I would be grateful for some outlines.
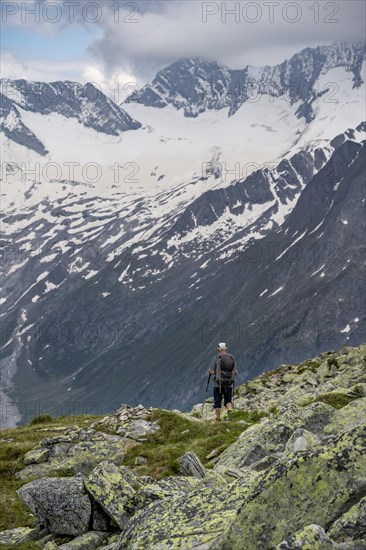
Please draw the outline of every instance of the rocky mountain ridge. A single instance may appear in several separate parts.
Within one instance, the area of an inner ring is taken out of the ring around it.
[[[308,123],[314,118],[313,107],[320,97],[333,89],[331,82],[323,89],[317,89],[313,87],[319,76],[339,66],[353,73],[354,86],[359,87],[363,81],[361,70],[365,57],[365,44],[359,43],[354,44],[342,42],[314,48],[306,48],[289,59],[278,65],[261,67],[247,66],[241,70],[232,70],[218,63],[197,58],[193,59],[182,59],[158,72],[152,83],[133,93],[125,100],[126,104],[136,102],[159,108],[172,105],[177,109],[183,109],[186,117],[195,117],[209,109],[229,108],[228,116],[232,116],[244,103],[257,101],[259,96],[278,97],[287,95],[290,103],[300,102],[296,112],[299,117],[304,117]]]
[[[229,421],[211,422],[212,401],[195,406],[191,413],[171,412],[124,405],[113,414],[95,420],[87,425],[34,427],[47,436],[23,456],[24,465],[14,475],[22,481],[17,496],[30,511],[33,519],[30,525],[0,532],[1,548],[60,549],[136,550],[148,548],[218,550],[291,550],[316,548],[323,550],[364,550],[366,546],[366,488],[365,467],[366,445],[366,344],[357,348],[343,347],[337,351],[324,353],[299,365],[283,365],[238,387],[235,393],[235,411]],[[18,429],[1,431],[0,436],[3,445],[15,444]],[[174,467],[174,475],[152,475],[157,462],[162,460],[169,468]],[[198,445],[194,435],[201,429],[207,430]],[[235,433],[230,443],[223,434]],[[211,442],[210,453],[204,443],[208,438]],[[171,435],[164,441],[162,433]]]

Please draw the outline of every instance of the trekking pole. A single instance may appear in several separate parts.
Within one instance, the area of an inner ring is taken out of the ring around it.
[[[235,379],[234,377],[233,384],[232,399],[232,408],[234,411],[234,400],[235,384]]]
[[[202,416],[203,418],[203,415],[205,404],[207,397],[208,390],[211,376],[211,374],[209,374],[206,386],[204,402],[203,401]],[[207,422],[207,411],[206,409],[205,415],[205,419]]]

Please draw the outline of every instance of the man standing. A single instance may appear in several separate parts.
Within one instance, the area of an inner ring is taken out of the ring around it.
[[[216,420],[221,422],[221,413],[222,399],[224,399],[224,405],[227,409],[229,416],[232,412],[232,396],[235,376],[237,375],[236,363],[234,358],[230,353],[228,355],[226,343],[220,342],[217,347],[217,355],[214,359],[208,373],[214,376],[214,387],[213,391]]]

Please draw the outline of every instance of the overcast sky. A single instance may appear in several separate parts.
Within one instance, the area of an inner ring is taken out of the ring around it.
[[[121,87],[135,81],[139,87],[152,79],[158,70],[182,57],[197,56],[216,60],[232,68],[242,68],[248,64],[259,65],[279,63],[305,47],[327,44],[336,40],[365,41],[365,0],[329,1],[301,0],[297,2],[278,1],[242,2],[210,2],[198,0],[147,0],[143,1],[93,0],[49,0],[21,2],[2,0],[2,76],[48,81],[63,79],[97,82],[106,91],[117,81]]]

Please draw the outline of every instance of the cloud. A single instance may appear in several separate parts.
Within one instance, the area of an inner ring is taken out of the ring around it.
[[[183,1],[159,3],[159,9],[134,13],[135,23],[131,23],[120,15],[117,23],[112,13],[106,13],[100,23],[104,34],[90,46],[90,53],[103,64],[106,72],[115,72],[121,69],[134,74],[138,82],[145,82],[153,77],[159,69],[180,58],[197,56],[216,60],[233,68],[243,67],[248,64],[260,65],[280,63],[304,47],[330,43],[336,40],[356,40],[365,38],[364,20],[365,6],[363,2],[349,0],[345,2],[283,2],[207,2]]]
[[[6,64],[6,72],[19,70],[29,78],[37,80],[42,74],[46,80],[56,79],[55,75],[70,75],[65,77],[82,81],[89,79],[98,82],[103,89],[113,94],[113,83],[118,82],[120,90],[136,82],[140,86],[151,80],[159,69],[183,57],[202,57],[216,60],[232,68],[243,68],[248,64],[259,65],[280,63],[305,47],[330,43],[336,40],[365,40],[365,3],[357,0],[340,0],[336,2],[315,2],[311,0],[254,2],[250,1],[207,2],[199,0],[160,0],[115,2],[78,0],[73,14],[65,8],[69,3],[57,0],[61,14],[60,20],[54,23],[42,20],[37,23],[34,17],[28,17],[26,22],[21,22],[22,17],[20,12],[8,18],[7,26],[16,25],[30,35],[28,40],[32,40],[32,33],[65,34],[65,28],[73,25],[82,32],[90,31],[90,42],[83,59],[79,59],[76,47],[75,59],[68,63],[69,68],[64,67],[62,62],[54,61],[42,67],[42,60],[26,59],[26,47],[21,62],[13,56],[13,68]],[[42,0],[39,4],[42,11],[47,5],[47,0]],[[32,0],[29,5],[38,4]]]

